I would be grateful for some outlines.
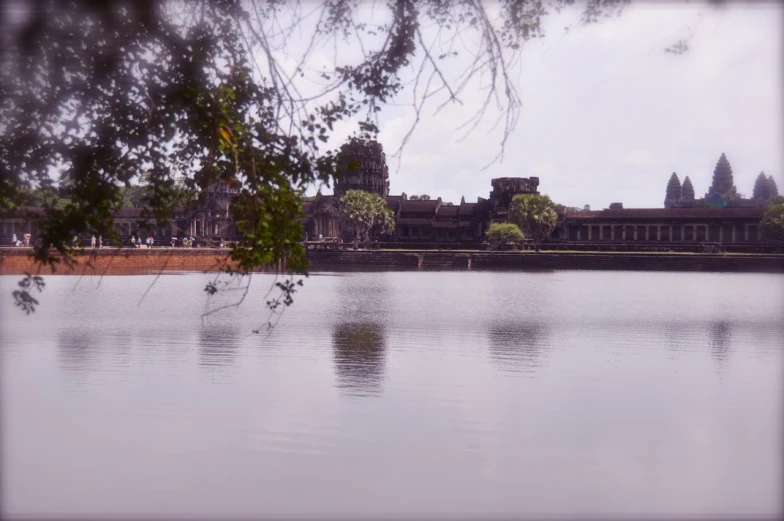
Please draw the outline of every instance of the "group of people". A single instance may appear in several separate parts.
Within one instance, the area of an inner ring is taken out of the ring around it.
[[[18,247],[24,245],[25,247],[29,247],[30,245],[30,234],[26,234],[24,235],[22,240],[19,239],[16,234],[13,234],[12,239],[12,245]]]
[[[195,238],[191,237],[183,237],[182,240],[182,246],[185,247],[195,247],[196,243],[196,242]],[[176,246],[177,238],[178,237],[172,237],[172,239],[171,243],[172,247]]]
[[[131,240],[131,244],[135,247],[141,247],[144,243],[148,248],[152,248],[154,244],[154,238],[151,236],[147,236],[143,242],[141,236],[137,237],[132,235]]]
[[[103,240],[100,234],[97,239],[95,235],[91,235],[90,245],[93,250],[97,247],[102,249],[103,244]],[[79,238],[75,235],[72,240],[72,247],[77,247],[78,245]]]
[[[140,236],[133,235],[130,240],[132,246],[139,248],[145,243],[148,248],[152,248],[155,242],[153,236],[148,236],[144,239]],[[12,246],[25,246],[29,247],[31,242],[31,235],[25,233],[21,241],[15,232],[11,239]],[[103,241],[102,236],[98,236],[92,235],[90,241],[90,247],[93,249],[103,247]],[[184,237],[181,239],[183,247],[196,247],[196,239],[192,237]],[[72,240],[72,247],[76,248],[79,244],[79,237],[75,235]],[[180,239],[176,237],[171,237],[171,246],[175,247]],[[223,241],[221,241],[220,248],[224,247]]]

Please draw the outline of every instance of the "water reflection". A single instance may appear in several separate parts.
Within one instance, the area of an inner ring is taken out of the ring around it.
[[[722,366],[729,359],[731,339],[731,328],[729,322],[725,321],[711,322],[709,328],[709,342],[713,358]]]
[[[106,279],[96,297],[72,306],[73,278],[51,277],[39,316],[20,319],[8,299],[0,299],[0,359],[4,455],[2,466],[9,515],[58,513],[78,518],[109,512],[138,518],[151,509],[184,516],[326,515],[442,516],[508,512],[511,516],[574,517],[583,511],[622,517],[632,511],[695,516],[720,512],[772,517],[780,512],[781,376],[783,321],[780,277],[751,274],[589,272],[527,273],[360,273],[337,277],[313,277],[269,339],[249,334],[264,304],[263,292],[253,292],[237,313],[215,314],[204,329],[193,297],[128,303],[128,294],[141,295],[151,278]],[[161,277],[167,295],[199,295],[208,274]],[[729,294],[736,303],[729,309],[713,305]]]
[[[364,395],[369,394],[377,394],[381,391],[385,371],[386,353],[387,342],[384,328],[377,323],[369,322],[338,323],[333,329],[332,338],[336,375],[339,386],[352,394]]]
[[[534,372],[543,365],[540,359],[543,350],[546,345],[548,333],[547,328],[541,324],[529,322],[491,322],[487,330],[491,356],[498,364],[501,371],[524,372]]]
[[[236,360],[238,352],[238,333],[236,327],[231,327],[218,325],[202,326],[199,332],[199,365],[207,368],[211,367],[215,368],[228,366],[234,364]]]
[[[95,346],[96,345],[93,333],[86,327],[84,328],[71,328],[60,331],[58,335],[58,360],[60,368],[67,373],[77,373],[82,374],[87,373],[94,364],[96,360]]]

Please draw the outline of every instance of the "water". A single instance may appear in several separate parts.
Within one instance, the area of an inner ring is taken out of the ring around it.
[[[19,277],[0,277],[0,334],[2,365],[2,506],[6,515],[249,515],[392,516],[445,514],[453,516],[526,515],[775,515],[780,512],[784,312],[782,275],[618,272],[374,272],[312,275],[270,335],[252,333],[268,320],[262,304],[272,276],[254,275],[251,291],[241,305],[204,316],[205,311],[237,302],[241,288],[207,303],[203,287],[212,277],[204,274],[121,277],[48,277],[40,311],[27,318],[11,305],[10,293]]]

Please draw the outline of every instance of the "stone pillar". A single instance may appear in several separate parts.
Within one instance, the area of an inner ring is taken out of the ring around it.
[[[721,243],[725,242],[723,240],[723,228],[724,228],[720,223],[719,228],[719,242]]]
[[[670,224],[669,229],[669,234],[668,239],[671,243],[673,240],[673,228]]]
[[[626,240],[626,225],[622,225],[621,231],[622,231],[621,241],[622,240]]]
[[[615,225],[611,225],[610,228],[611,236],[611,240],[614,241],[615,239]]]
[[[744,226],[744,241],[747,242],[749,241],[749,225],[747,224],[745,225]]]
[[[636,242],[638,239],[638,227],[635,225],[633,229],[633,238]]]
[[[604,240],[604,234],[603,232],[604,228],[604,224],[600,224],[599,227],[599,239],[600,241]]]
[[[732,226],[731,239],[732,243],[735,243],[736,241],[736,225],[733,224]]]
[[[656,225],[657,233],[656,241],[661,241],[661,225]]]
[[[685,241],[685,225],[682,225],[681,228],[681,232],[680,239],[682,242]]]
[[[578,241],[581,240],[581,227],[578,227],[577,230],[577,239]]]

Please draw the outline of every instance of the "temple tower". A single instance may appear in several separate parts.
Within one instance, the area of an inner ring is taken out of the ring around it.
[[[733,176],[731,167],[724,153],[722,153],[715,167],[711,186],[705,197],[707,199],[715,200],[719,199],[724,200],[730,200],[735,198],[736,194],[736,189],[733,183]]]
[[[335,182],[334,192],[335,196],[341,196],[349,190],[361,190],[377,194],[383,197],[387,197],[389,190],[389,173],[382,145],[376,141],[353,139],[348,143],[342,146],[337,158],[337,168],[338,178]]]
[[[664,202],[664,207],[669,208],[673,206],[673,204],[680,202],[682,198],[682,187],[677,174],[673,172],[668,182],[666,190],[666,194]]]
[[[695,196],[694,188],[688,176],[686,176],[682,185],[681,194],[681,203],[693,203]]]
[[[768,186],[769,194],[770,198],[776,197],[780,194],[778,190],[777,185],[772,175],[771,174],[768,178]]]
[[[756,200],[762,201],[769,200],[771,196],[770,193],[770,184],[769,179],[765,176],[764,172],[760,172],[754,183],[753,192],[752,198]]]
[[[516,177],[503,177],[501,178],[495,178],[491,180],[492,191],[489,196],[491,202],[494,207],[501,207],[506,208],[514,196],[520,194],[538,194],[539,177],[524,178]]]

